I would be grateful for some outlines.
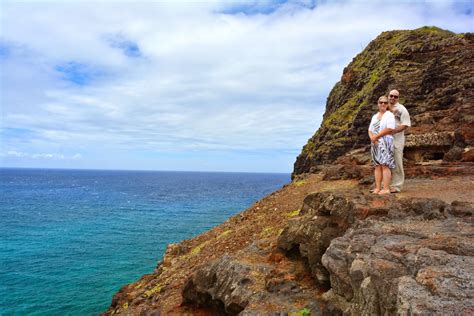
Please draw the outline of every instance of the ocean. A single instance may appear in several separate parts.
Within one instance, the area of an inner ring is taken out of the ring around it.
[[[219,224],[290,181],[290,174],[133,171],[28,169],[15,169],[3,168],[0,172],[0,315],[97,315],[108,307],[114,294],[125,284],[135,281],[144,274],[151,273],[162,256],[167,244],[188,239]]]

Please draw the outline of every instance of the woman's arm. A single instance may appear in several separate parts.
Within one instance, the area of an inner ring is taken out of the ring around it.
[[[368,130],[368,135],[371,140],[371,142],[375,142],[374,143],[376,142],[375,136],[377,135],[373,132],[373,127],[375,115],[374,115],[371,120]]]
[[[384,128],[379,134],[374,137],[377,139],[378,139],[386,135],[388,135],[392,133],[394,129],[390,128]]]
[[[371,141],[372,142],[376,143],[374,142],[378,139],[376,137],[377,135],[372,132],[369,130],[368,129],[368,134]]]

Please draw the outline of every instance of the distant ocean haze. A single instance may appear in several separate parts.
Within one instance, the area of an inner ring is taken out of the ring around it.
[[[129,171],[65,170],[42,169],[0,169],[0,217],[1,221],[0,242],[0,314],[57,315],[95,315],[105,310],[111,302],[112,296],[122,286],[138,279],[141,275],[152,272],[163,254],[167,244],[190,238],[223,222],[231,216],[243,210],[259,199],[281,187],[290,180],[290,174]]]

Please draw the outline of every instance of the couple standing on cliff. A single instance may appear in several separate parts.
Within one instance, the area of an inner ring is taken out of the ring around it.
[[[407,110],[402,104],[398,103],[400,93],[396,90],[391,90],[388,97],[384,95],[378,99],[378,112],[372,118],[368,131],[371,142],[371,154],[374,167],[375,187],[372,192],[376,194],[387,194],[400,192],[404,182],[403,155],[403,150],[405,142],[404,130],[411,125],[409,114]]]

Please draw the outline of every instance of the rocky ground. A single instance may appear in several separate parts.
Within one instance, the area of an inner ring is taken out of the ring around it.
[[[182,243],[169,246],[163,260],[154,272],[123,288],[114,296],[111,306],[104,314],[151,315],[255,315],[288,314],[292,315],[350,313],[355,314],[430,313],[434,311],[463,314],[474,312],[473,236],[472,216],[474,200],[474,166],[463,165],[463,175],[453,175],[452,165],[444,167],[445,176],[439,174],[440,166],[432,165],[432,175],[408,179],[403,193],[384,196],[369,194],[370,184],[359,184],[360,180],[323,180],[325,172],[303,176],[256,203],[251,207],[210,231]]]

